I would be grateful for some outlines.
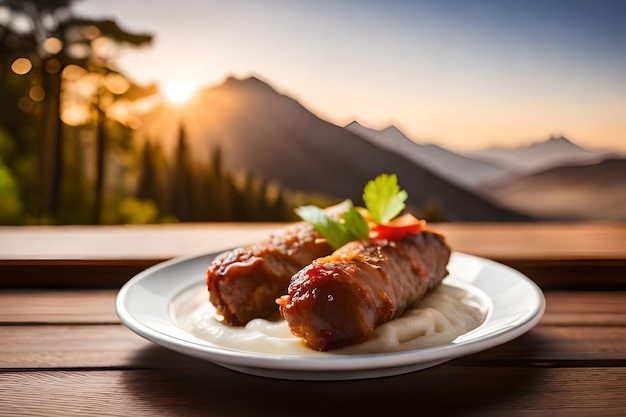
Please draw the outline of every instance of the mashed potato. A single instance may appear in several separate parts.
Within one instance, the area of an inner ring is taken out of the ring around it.
[[[400,351],[431,347],[451,342],[458,337],[476,328],[485,321],[490,309],[490,305],[486,297],[476,289],[455,281],[447,280],[406,311],[402,316],[378,327],[370,339],[362,343],[326,352],[318,352],[307,347],[290,332],[286,322],[280,319],[274,320],[254,319],[245,326],[238,327],[222,324],[204,289],[195,287],[184,292],[174,299],[170,306],[170,314],[180,327],[196,337],[219,347],[259,353],[287,355],[319,355],[376,353]]]

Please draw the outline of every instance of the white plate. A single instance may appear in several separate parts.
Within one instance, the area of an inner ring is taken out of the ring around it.
[[[482,325],[444,345],[401,352],[370,354],[312,356],[267,354],[237,350],[220,347],[198,338],[181,328],[171,316],[169,310],[171,302],[179,295],[204,281],[207,267],[216,254],[171,260],[152,267],[138,274],[123,286],[118,295],[116,302],[117,313],[122,323],[139,335],[153,342],[178,352],[209,361],[227,368],[250,374],[277,378],[309,380],[340,380],[382,377],[406,373],[434,366],[452,359],[487,349],[509,341],[525,333],[538,323],[545,309],[545,299],[540,289],[529,279],[519,272],[499,263],[466,254],[453,253],[448,268],[451,275],[444,280],[459,283],[486,298],[489,302],[487,318]]]

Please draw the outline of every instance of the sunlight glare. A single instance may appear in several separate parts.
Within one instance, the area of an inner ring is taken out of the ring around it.
[[[166,84],[163,88],[164,94],[169,101],[176,104],[180,104],[188,101],[192,97],[194,92],[192,87],[190,84],[182,82],[177,82]]]

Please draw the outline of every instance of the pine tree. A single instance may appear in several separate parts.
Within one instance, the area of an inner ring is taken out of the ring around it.
[[[181,221],[194,221],[194,179],[191,155],[187,141],[187,135],[184,126],[180,125],[178,143],[175,151],[170,198],[172,202],[173,214]]]

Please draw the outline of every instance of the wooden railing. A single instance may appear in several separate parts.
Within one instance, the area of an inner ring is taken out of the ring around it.
[[[198,224],[126,226],[0,227],[0,287],[119,287],[132,276],[147,267],[171,258],[220,251],[255,240],[274,230],[286,226],[282,224],[254,223],[250,224],[219,223],[215,224]],[[511,266],[525,273],[544,288],[584,289],[590,286],[600,289],[625,289],[626,283],[614,278],[625,273],[626,245],[626,224],[556,223],[519,223],[513,224],[491,223],[444,223],[430,225],[444,234],[453,250],[494,260]]]

